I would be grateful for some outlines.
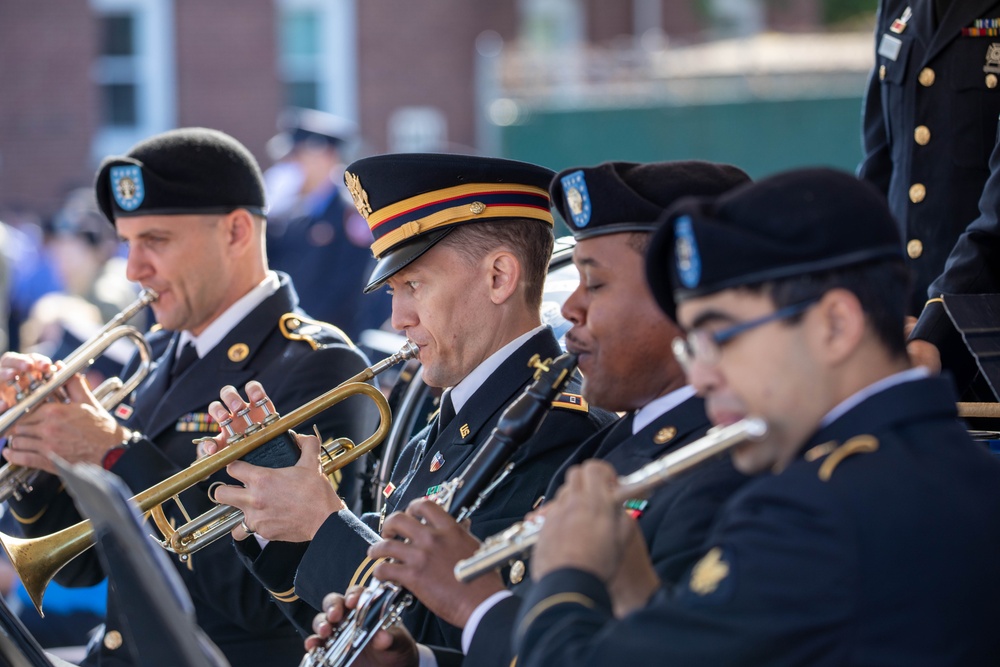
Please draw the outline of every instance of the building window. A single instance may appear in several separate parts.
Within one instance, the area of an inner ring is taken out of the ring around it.
[[[290,106],[316,109],[333,113],[352,119],[357,119],[356,100],[355,0],[278,0],[278,33],[279,71],[285,91],[285,103]]]
[[[174,127],[176,115],[174,65],[173,0],[89,0],[99,27],[98,52],[92,68],[92,78],[98,89],[99,109],[99,127],[92,143],[92,157],[96,161],[109,154],[122,153],[139,140]]]

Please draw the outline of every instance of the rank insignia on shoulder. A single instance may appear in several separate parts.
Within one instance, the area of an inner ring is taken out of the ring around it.
[[[330,345],[340,343],[355,347],[350,338],[340,329],[328,323],[309,319],[293,313],[286,313],[279,319],[279,328],[283,336],[290,340],[307,342],[315,350]]]
[[[180,417],[175,426],[175,430],[179,432],[207,432],[216,433],[220,431],[219,424],[213,420],[210,414],[206,412],[193,412]]]
[[[430,465],[430,472],[435,472],[441,468],[445,462],[443,454],[438,450],[432,458]]]
[[[631,499],[624,502],[623,506],[627,514],[632,518],[638,520],[648,505],[649,504],[648,500],[638,499]]]
[[[876,452],[880,446],[877,438],[871,435],[859,435],[850,439],[835,449],[828,455],[819,468],[818,476],[820,480],[826,482],[830,480],[833,473],[843,460],[855,454]]]
[[[131,405],[121,404],[115,409],[114,414],[115,417],[122,420],[127,420],[134,413],[134,409]]]
[[[719,585],[729,575],[730,566],[723,558],[722,548],[714,547],[696,564],[692,570],[689,583],[689,589],[697,595],[704,596],[713,593],[718,589]]]
[[[556,397],[552,404],[552,408],[558,408],[583,412],[589,412],[589,405],[582,395],[564,392]]]

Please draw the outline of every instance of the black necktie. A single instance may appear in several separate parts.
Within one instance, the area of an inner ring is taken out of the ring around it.
[[[455,411],[449,390],[442,395],[440,402],[440,408],[435,426],[431,429],[431,436],[428,440],[428,443],[434,442],[455,416]]]
[[[186,371],[191,364],[199,358],[195,346],[189,342],[183,347],[179,356],[175,359],[170,372],[170,376],[171,384]]]

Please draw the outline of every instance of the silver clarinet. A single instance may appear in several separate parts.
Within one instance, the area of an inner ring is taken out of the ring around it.
[[[616,497],[619,503],[642,495],[722,452],[742,443],[763,438],[767,432],[766,424],[762,419],[750,417],[724,427],[715,427],[700,439],[657,459],[628,475],[619,477]],[[462,582],[468,582],[531,550],[537,541],[544,522],[544,516],[520,522],[488,538],[474,555],[457,563],[454,570],[456,578]]]

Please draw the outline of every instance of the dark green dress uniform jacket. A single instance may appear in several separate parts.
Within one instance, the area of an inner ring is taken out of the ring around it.
[[[193,438],[212,434],[213,424],[206,423],[207,407],[226,383],[241,388],[251,379],[261,382],[281,414],[291,411],[368,366],[365,358],[330,326],[303,325],[286,337],[279,324],[284,314],[296,312],[297,297],[287,277],[281,274],[281,287],[241,321],[215,348],[167,386],[179,335],[162,330],[148,336],[156,366],[137,391],[115,413],[125,425],[146,435],[146,439],[131,446],[112,468],[135,494],[186,468],[197,456]],[[268,593],[238,559],[227,536],[192,556],[188,564],[171,557],[194,602],[198,623],[234,665],[296,665],[302,657],[302,640]],[[47,534],[81,520],[67,495],[58,490],[58,479],[49,477],[21,502],[12,501],[11,507],[24,522],[23,531],[30,536]],[[137,641],[157,641],[140,619],[122,618],[116,613],[116,598],[129,592],[115,590],[113,579],[109,589],[107,629],[102,639],[92,644],[85,665],[131,665],[127,643],[134,634]],[[378,415],[367,404],[347,401],[317,417],[317,423],[325,437],[345,434],[362,437],[372,431]],[[56,578],[65,585],[92,585],[105,576],[93,551],[72,561]],[[181,495],[185,511],[192,517],[212,507],[206,495],[207,482]],[[167,503],[167,517],[178,524],[184,520],[174,503]],[[223,472],[211,478],[235,483]],[[233,346],[246,345],[244,359]],[[285,321],[286,332],[296,323]]]
[[[455,477],[489,436],[506,406],[519,396],[532,379],[534,370],[527,363],[535,353],[544,358],[557,356],[562,352],[550,328],[544,329],[515,351],[482,385],[432,443],[426,440],[436,425],[435,421],[405,445],[391,477],[392,490],[386,500],[386,513],[405,509],[410,501],[428,495],[438,485]],[[256,572],[272,591],[293,583],[297,598],[289,602],[289,612],[307,633],[326,593],[346,591],[350,586],[367,584],[376,563],[367,557],[367,548],[379,538],[380,515],[371,513],[358,517],[346,510],[330,516],[302,555],[297,571],[290,568],[290,550],[270,554],[271,543],[261,553],[252,545],[240,545]],[[578,396],[557,403],[534,437],[521,446],[512,459],[516,467],[471,517],[473,534],[482,539],[523,518],[543,492],[559,466],[582,442],[615,417],[604,411],[588,410]],[[460,631],[429,614],[423,606],[416,603],[403,619],[419,642],[455,647],[460,647]],[[579,384],[575,379],[569,382],[564,398],[579,391]]]
[[[876,185],[888,198],[890,209],[898,221],[909,261],[916,278],[909,312],[918,315],[925,301],[928,286],[942,272],[946,260],[960,234],[977,216],[977,204],[988,175],[988,159],[997,137],[997,123],[1000,112],[1000,54],[991,51],[999,36],[963,36],[961,32],[979,18],[1000,18],[1000,3],[995,0],[953,0],[935,28],[931,0],[881,0],[875,36],[876,56],[864,103],[864,156],[858,175]],[[892,30],[893,22],[902,17],[909,6],[913,12],[900,33]]]
[[[654,567],[666,587],[673,586],[702,554],[701,548],[717,512],[736,490],[749,479],[734,469],[728,455],[723,455],[666,484],[650,496],[649,501],[628,503],[643,535]],[[676,451],[702,437],[710,427],[701,398],[692,397],[663,414],[637,433],[632,434],[632,415],[606,428],[582,445],[556,476],[545,494],[553,498],[569,467],[590,458],[597,458],[610,462],[621,475],[628,474],[661,456]],[[530,588],[530,578],[525,575],[524,581],[515,588],[515,595],[501,601],[486,613],[477,627],[465,660],[465,665],[508,667],[512,659],[511,638],[522,600]]]
[[[947,381],[937,378],[904,382],[868,398],[813,435],[798,458],[779,474],[764,474],[743,486],[721,510],[702,551],[705,555],[674,590],[660,590],[647,606],[618,621],[612,617],[609,597],[603,583],[590,574],[570,568],[553,571],[534,586],[522,606],[515,637],[519,667],[657,664],[662,666],[799,665],[936,665],[1000,665],[1000,637],[994,625],[1000,611],[1000,531],[1000,463],[979,443],[972,442],[957,417],[953,390]]]

